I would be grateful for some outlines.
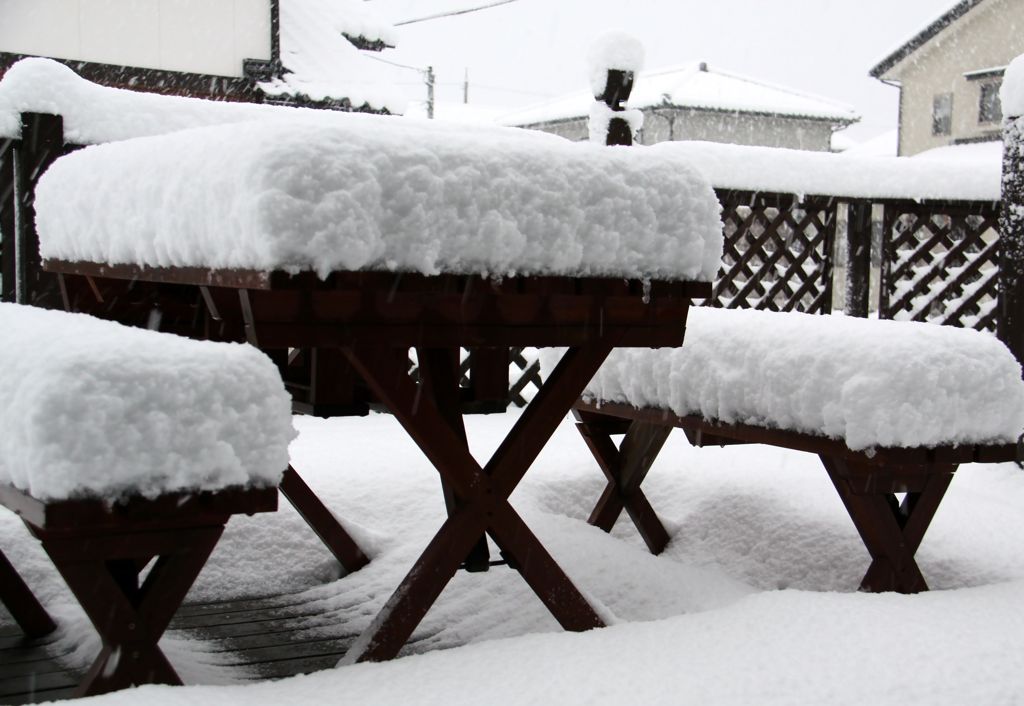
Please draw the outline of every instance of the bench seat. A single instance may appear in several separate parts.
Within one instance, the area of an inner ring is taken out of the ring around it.
[[[861,585],[862,590],[914,592],[928,589],[913,557],[959,463],[1020,461],[1019,437],[1024,425],[1024,385],[1019,364],[999,341],[983,333],[924,324],[752,311],[692,309],[683,348],[616,351],[595,377],[574,409],[579,429],[609,482],[589,521],[608,531],[625,508],[651,550],[658,554],[670,539],[640,486],[673,427],[683,429],[694,446],[760,443],[818,454],[873,559]],[[617,446],[611,438],[620,433],[624,438]]]
[[[273,511],[277,506],[277,488],[288,465],[288,444],[295,434],[291,422],[290,401],[273,363],[256,349],[244,345],[201,342],[126,327],[87,316],[0,303],[0,328],[5,339],[0,355],[0,504],[17,513],[41,544],[103,640],[101,652],[79,686],[77,695],[90,695],[146,683],[182,683],[158,647],[157,642],[212,551],[231,514]],[[0,597],[29,636],[43,635],[55,626],[11,564],[0,555]]]

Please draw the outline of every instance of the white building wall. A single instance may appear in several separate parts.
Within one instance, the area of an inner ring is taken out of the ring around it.
[[[0,0],[0,51],[14,53],[146,68],[234,77],[242,76],[244,59],[271,60],[271,19],[270,0]]]

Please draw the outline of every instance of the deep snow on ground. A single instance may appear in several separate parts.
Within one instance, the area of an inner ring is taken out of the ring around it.
[[[348,666],[310,676],[252,686],[225,686],[235,677],[198,643],[165,639],[164,646],[188,683],[222,685],[185,688],[151,687],[98,698],[110,704],[329,702],[342,698],[353,703],[695,703],[1013,703],[1024,698],[1024,550],[1019,539],[1024,529],[1024,473],[1011,464],[962,467],[917,556],[933,592],[914,596],[860,594],[855,591],[869,558],[820,464],[813,456],[758,446],[693,450],[678,432],[671,437],[644,486],[674,539],[660,558],[649,555],[631,525],[621,520],[610,537],[584,523],[604,481],[569,419],[565,421],[511,500],[576,584],[616,624],[584,634],[564,634],[516,573],[500,567],[485,574],[458,573],[414,635],[417,652],[385,664]],[[286,503],[277,514],[233,518],[223,539],[190,595],[193,600],[297,591],[322,613],[309,627],[325,634],[353,634],[365,627],[444,518],[437,475],[389,415],[349,419],[295,418],[300,435],[291,448],[293,463],[374,558],[367,568],[337,581],[330,557]],[[96,640],[35,544],[11,513],[2,513],[0,531],[4,551],[63,622],[63,640],[80,644],[77,659],[89,662]],[[478,460],[485,460],[519,413],[468,418],[471,447]]]

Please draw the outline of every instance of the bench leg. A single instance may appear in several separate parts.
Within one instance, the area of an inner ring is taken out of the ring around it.
[[[95,695],[147,683],[181,685],[181,680],[158,646],[158,642],[216,544],[227,520],[226,515],[219,524],[181,528],[149,530],[142,528],[135,532],[50,532],[30,526],[100,635],[102,642],[101,652],[76,690],[75,696]],[[139,579],[145,557],[157,558],[140,586]]]
[[[609,432],[599,424],[591,424],[578,415],[577,427],[598,463],[608,482],[606,487],[588,519],[589,523],[609,533],[624,508],[652,553],[661,554],[669,540],[669,535],[640,487],[672,430],[671,426],[635,421],[631,422],[620,446],[616,447]]]
[[[282,478],[279,489],[307,524],[339,562],[346,573],[351,573],[360,569],[369,563],[369,559],[342,526],[331,512],[315,494],[296,471],[290,465]]]
[[[904,593],[915,593],[928,590],[928,586],[914,558],[927,529],[951,482],[956,466],[949,463],[914,469],[904,500],[899,503],[892,489],[903,484],[894,482],[891,488],[868,487],[873,475],[886,475],[889,470],[870,466],[861,467],[841,459],[821,456],[822,461],[873,560],[861,583],[861,590],[870,592],[893,591]]]
[[[26,635],[31,638],[43,637],[56,629],[56,625],[49,615],[3,553],[0,550],[0,600],[7,608]]]

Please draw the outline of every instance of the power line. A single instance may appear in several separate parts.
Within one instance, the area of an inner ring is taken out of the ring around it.
[[[516,2],[516,0],[495,0],[487,4],[476,7],[438,13],[431,15],[401,21],[393,24],[394,27],[406,25],[437,19],[470,13]]]

